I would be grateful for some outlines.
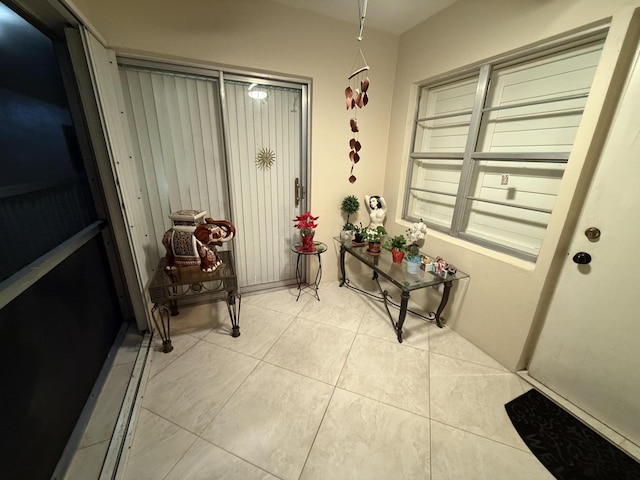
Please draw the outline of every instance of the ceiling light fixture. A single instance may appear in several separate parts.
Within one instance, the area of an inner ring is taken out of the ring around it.
[[[266,98],[268,93],[264,90],[255,88],[259,86],[255,83],[253,83],[249,86],[248,91],[248,95],[253,99],[258,100],[262,100]]]

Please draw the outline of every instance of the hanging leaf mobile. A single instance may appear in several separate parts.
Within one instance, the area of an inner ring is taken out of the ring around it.
[[[368,103],[368,91],[370,83],[367,73],[369,68],[361,48],[358,54],[351,69],[357,68],[357,64],[360,60],[364,64],[352,72],[348,77],[348,85],[345,90],[346,107],[348,111],[353,109],[353,116],[350,120],[350,128],[353,135],[349,142],[350,151],[349,156],[351,166],[349,182],[353,184],[357,179],[354,173],[354,167],[360,160],[360,151],[362,146],[359,140],[359,130],[357,115],[357,110],[365,107]],[[362,39],[362,36],[367,5],[367,0],[358,0],[360,28],[358,38],[359,43]]]

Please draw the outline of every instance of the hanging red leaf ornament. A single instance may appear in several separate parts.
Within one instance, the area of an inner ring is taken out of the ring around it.
[[[369,102],[368,93],[370,81],[367,75],[370,68],[368,65],[360,48],[352,67],[352,72],[348,77],[348,85],[345,89],[346,110],[354,110],[353,116],[349,122],[351,132],[355,135],[349,142],[350,149],[349,156],[351,167],[349,182],[353,184],[357,179],[353,173],[354,167],[360,160],[360,156],[359,152],[362,146],[358,138],[359,137],[360,127],[358,126],[357,111],[365,107]],[[358,41],[362,41],[362,36],[367,5],[367,0],[358,0],[360,28],[359,30]],[[357,65],[361,60],[361,65],[358,69]]]

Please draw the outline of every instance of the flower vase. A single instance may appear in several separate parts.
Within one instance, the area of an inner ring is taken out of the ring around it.
[[[403,260],[404,256],[404,252],[395,248],[394,247],[391,251],[392,255],[392,259],[393,263],[397,264],[401,264]]]
[[[420,267],[421,263],[421,258],[418,256],[408,256],[407,259],[407,273],[411,274],[415,274],[419,272]]]
[[[311,252],[315,251],[315,245],[313,241],[315,232],[316,231],[312,230],[306,233],[301,231],[301,236],[302,244],[300,250],[304,252]]]

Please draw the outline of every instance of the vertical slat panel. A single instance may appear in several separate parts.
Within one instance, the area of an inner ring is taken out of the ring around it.
[[[280,198],[280,193],[283,187],[284,176],[279,174],[285,157],[283,154],[285,147],[281,140],[281,132],[286,126],[286,117],[283,116],[282,103],[283,98],[286,97],[286,92],[279,90],[274,90],[274,96],[273,107],[270,111],[269,122],[269,143],[276,154],[277,164],[269,170],[270,174],[270,180],[275,189],[270,196],[272,211],[279,211],[281,203]],[[288,258],[288,253],[283,249],[282,240],[282,229],[283,215],[278,215],[274,220],[272,224],[273,235],[276,240],[272,244],[272,254],[270,258],[269,270],[271,274],[272,281],[277,280],[276,276],[280,274],[280,268],[285,265],[284,260],[285,253]]]
[[[172,212],[180,209],[182,204],[181,193],[180,195],[179,172],[181,171],[179,163],[180,157],[176,155],[176,143],[181,141],[174,117],[176,109],[175,96],[170,94],[174,89],[175,84],[172,78],[165,75],[159,75],[153,74],[152,77],[155,93],[154,98],[156,105],[162,145],[163,158],[170,202],[170,209]]]
[[[191,192],[191,205],[208,205],[211,203],[207,194],[204,155],[205,145],[204,130],[203,125],[209,124],[201,122],[200,113],[200,105],[197,94],[197,81],[191,80],[186,83],[187,103],[187,109],[189,117],[189,124],[191,128],[193,139],[193,169],[192,173],[193,177],[193,183],[196,187]],[[205,103],[202,107],[207,108]],[[213,211],[208,213],[214,215]]]
[[[240,197],[242,201],[234,201],[235,217],[237,225],[238,223],[240,251],[247,253],[253,251],[253,245],[250,245],[251,239],[258,232],[253,232],[253,223],[244,221],[253,210],[251,195],[250,180],[244,164],[240,159],[246,156],[246,152],[241,151],[241,147],[246,145],[246,138],[241,136],[247,129],[242,94],[231,84],[226,84],[229,111],[230,129],[230,158],[231,176],[234,186],[235,198]],[[239,276],[248,284],[254,284],[254,274],[253,269],[256,263],[248,261],[248,255],[238,255],[236,261],[240,271]]]
[[[277,194],[277,184],[274,180],[276,169],[272,167],[268,169],[263,169],[255,168],[256,174],[263,176],[264,186],[264,208],[269,213],[267,218],[272,219],[265,224],[267,238],[277,239],[277,232],[275,225],[277,219],[276,203],[273,198],[273,194]],[[271,149],[277,155],[279,151],[273,137],[273,131],[275,120],[275,102],[279,92],[274,90],[263,102],[261,116],[262,126],[262,138],[261,144],[257,145],[257,150],[256,154],[263,148]],[[278,243],[273,240],[268,247],[265,262],[263,276],[270,281],[274,281],[276,275],[274,258]]]
[[[219,104],[216,81],[132,69],[121,66],[121,78],[127,92],[126,101],[128,114],[132,121],[131,132],[137,142],[149,201],[157,255],[162,255],[164,251],[161,243],[162,235],[172,225],[167,215],[181,209],[204,209],[214,218],[223,219],[229,217],[229,209],[227,205],[220,128]]]
[[[155,230],[154,217],[155,213],[152,205],[158,204],[158,193],[154,183],[148,181],[147,173],[149,166],[145,164],[145,159],[152,158],[150,154],[152,147],[142,105],[139,101],[133,101],[140,98],[140,78],[131,71],[132,77],[128,82],[123,81],[123,94],[125,103],[131,112],[129,119],[130,129],[136,132],[136,138],[140,141],[132,142],[134,153],[134,157],[140,161],[144,180],[140,185],[143,191],[142,198],[146,199],[148,211],[151,213],[151,223],[150,228],[155,236],[159,233]],[[152,241],[151,244],[158,254],[156,243]],[[121,80],[123,75],[121,71]],[[134,92],[132,96],[132,89]]]
[[[182,168],[178,172],[181,204],[194,205],[194,199],[192,195],[192,185],[194,191],[197,187],[197,182],[195,174],[195,166],[194,145],[198,140],[197,130],[193,130],[190,120],[187,90],[188,86],[188,80],[183,77],[173,77],[175,95],[174,99],[176,104],[175,115],[175,119],[176,137],[180,140],[175,144],[179,146],[175,149],[176,160],[176,164]]]
[[[229,158],[229,172],[231,189],[235,197],[244,198],[244,193],[240,179],[239,167],[233,160],[238,157],[236,138],[237,136],[239,117],[237,111],[236,91],[225,83],[226,97],[226,104],[229,114],[228,128],[229,138],[228,150]],[[235,259],[238,278],[247,280],[248,276],[246,259],[245,255],[238,254]],[[244,218],[244,201],[240,202],[233,201],[233,218],[239,230],[239,223],[241,218]],[[244,252],[246,248],[245,241],[248,234],[247,230],[238,231],[236,239],[236,246],[240,252]]]
[[[226,193],[226,188],[222,188],[226,183],[227,172],[225,170],[224,145],[221,121],[221,103],[218,82],[206,82],[207,94],[206,101],[207,109],[202,111],[206,111],[208,116],[205,124],[207,132],[211,135],[207,148],[208,156],[212,159],[206,161],[207,175],[207,184],[218,186],[212,191],[216,194],[211,198],[210,205],[213,207],[211,212],[217,219],[226,218],[230,215],[231,207],[228,203],[228,196]],[[212,190],[207,188],[207,195],[211,195]],[[201,97],[201,104],[206,104]]]
[[[155,105],[153,101],[150,75],[140,72],[125,72],[126,76],[123,87],[128,94],[125,98],[132,131],[137,141],[133,142],[137,147],[141,165],[143,170],[154,237],[154,244],[157,256],[161,256],[161,244],[156,240],[162,235],[164,226],[160,220],[169,210],[168,200],[165,196],[166,188],[160,188],[157,176],[163,177],[164,165],[156,160],[161,160],[161,151],[160,138],[156,128],[156,122],[149,124],[150,118],[155,117]],[[151,108],[154,114],[147,114]]]
[[[138,143],[146,143],[148,147],[141,152],[140,160],[143,166],[145,180],[149,197],[151,215],[156,241],[163,231],[161,219],[170,212],[170,208],[168,198],[166,194],[167,190],[166,184],[162,184],[157,180],[164,177],[164,166],[161,153],[162,149],[160,136],[157,127],[157,121],[152,121],[156,117],[151,76],[146,72],[127,72],[128,84],[131,90],[131,100],[138,130],[137,135]],[[156,243],[159,256],[161,247],[160,243]],[[129,114],[131,117],[131,107],[129,107]]]

